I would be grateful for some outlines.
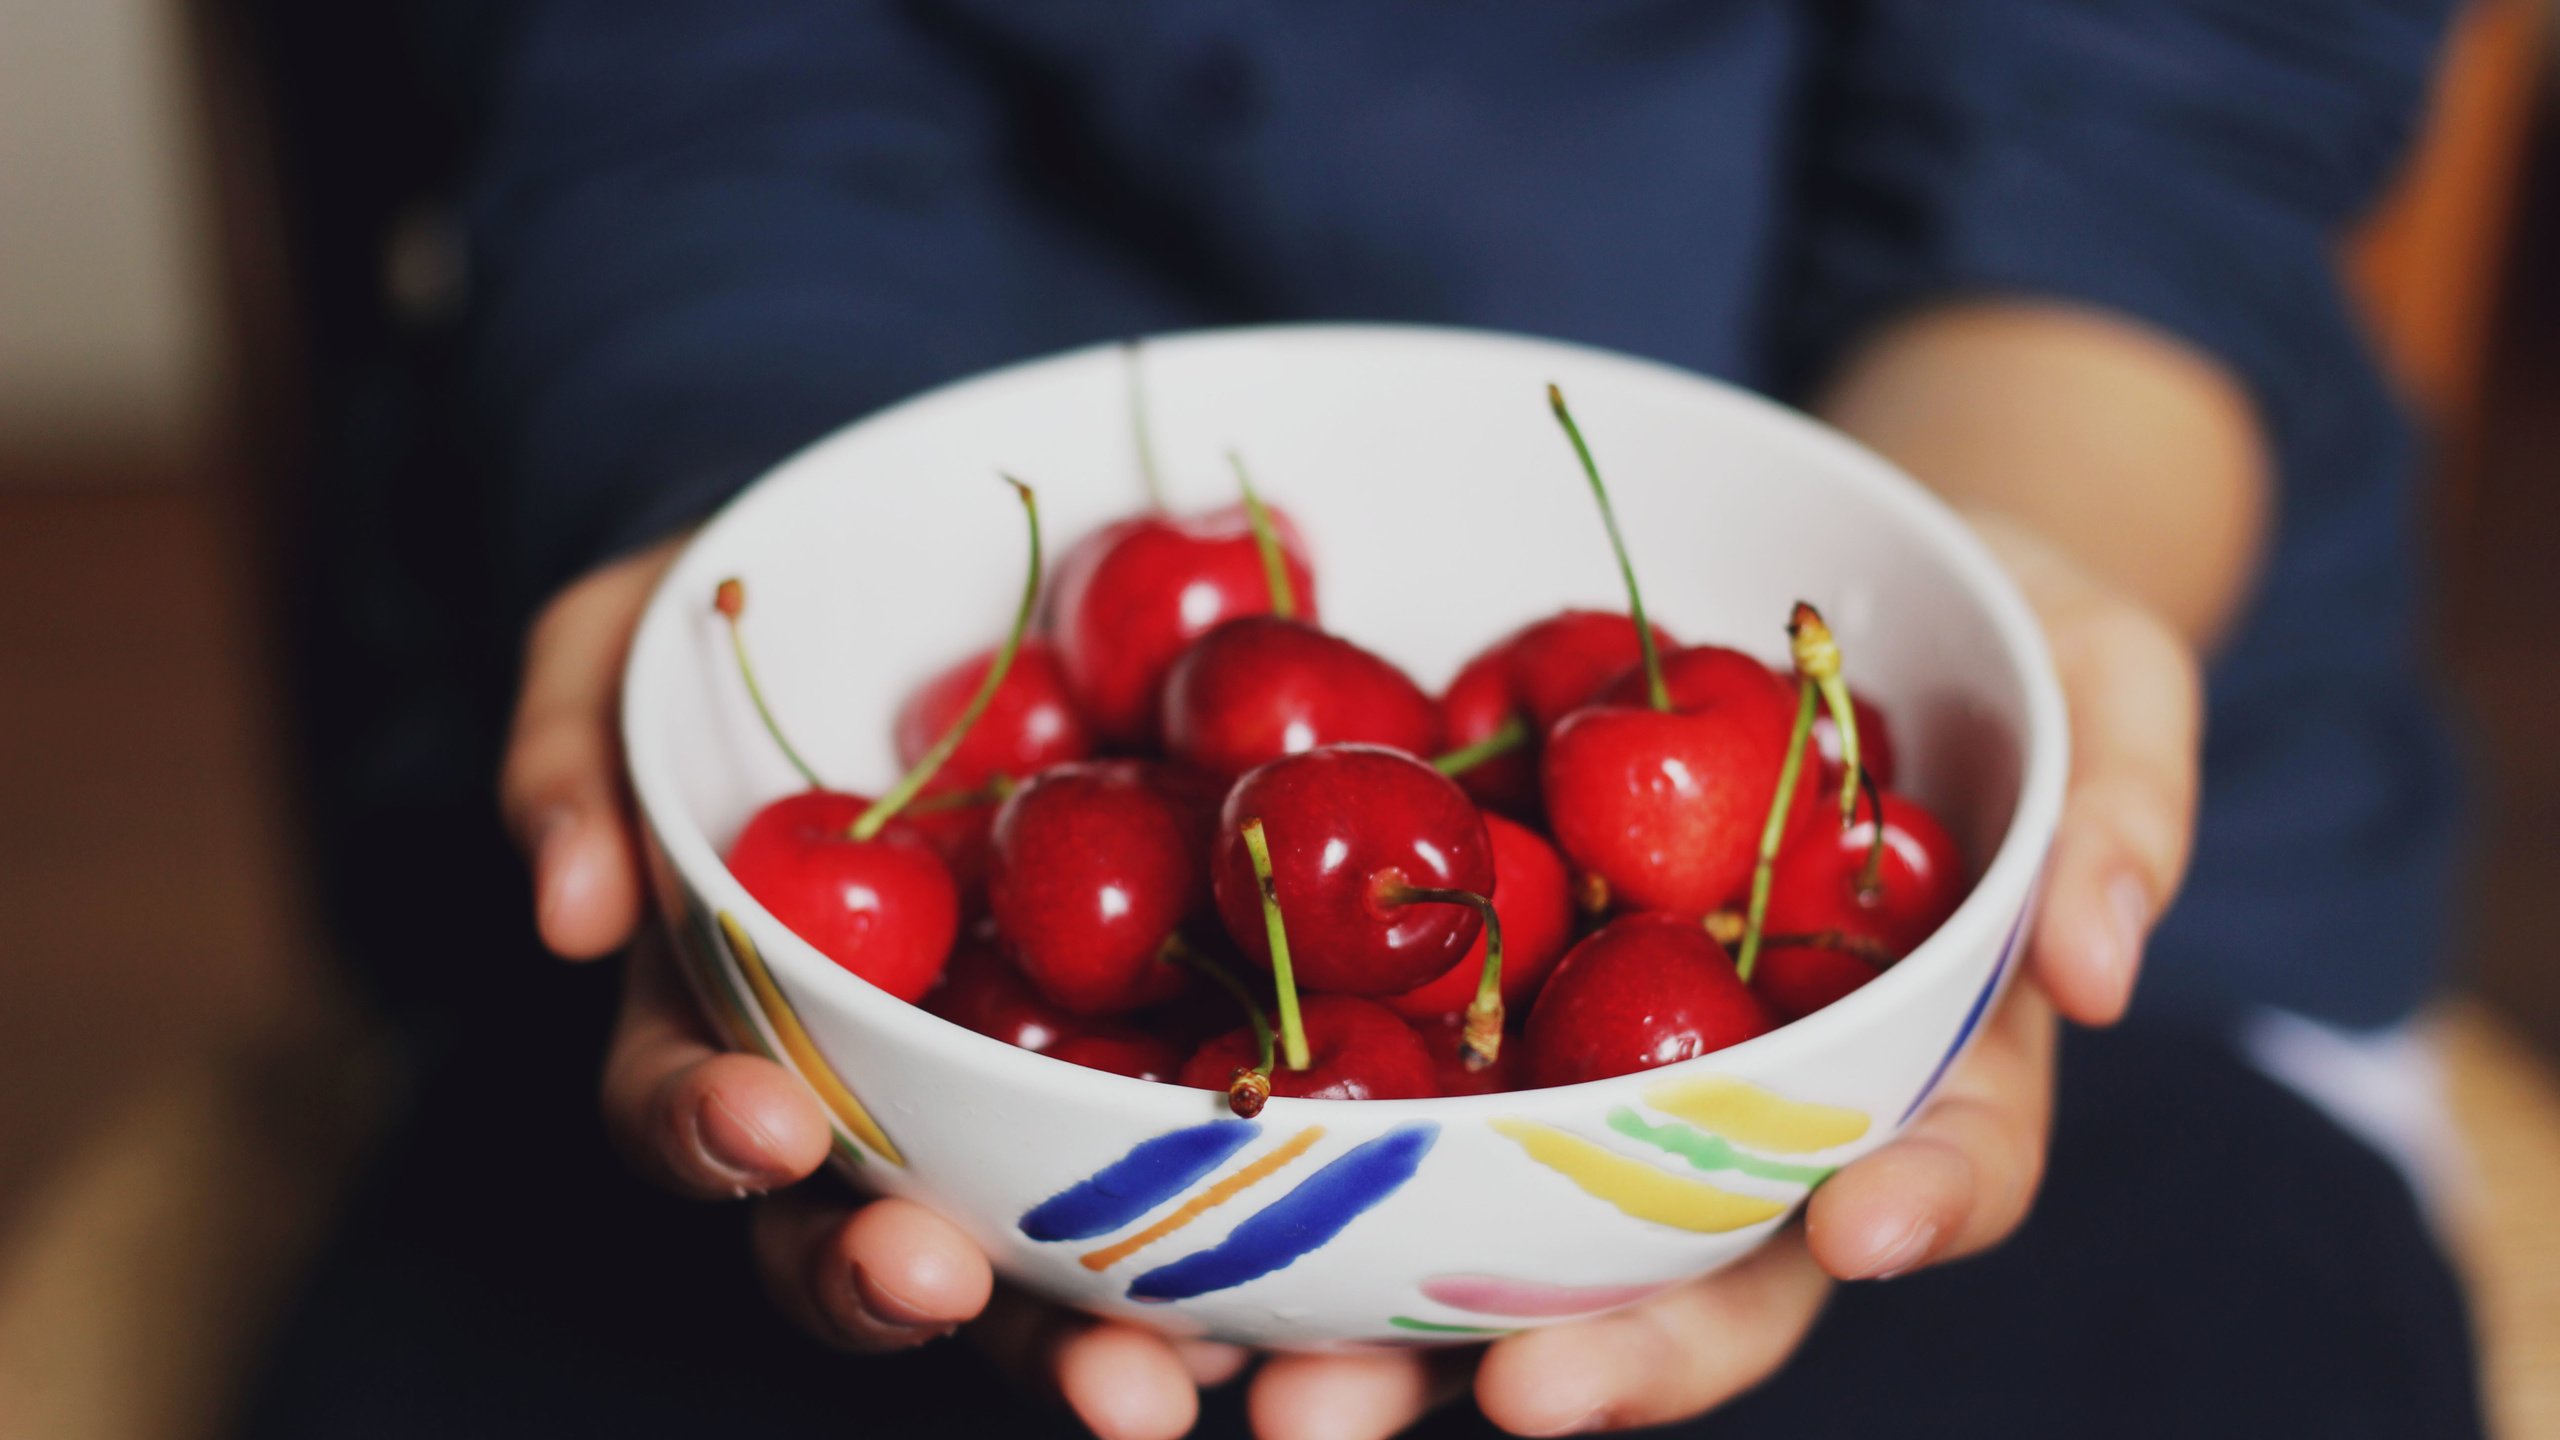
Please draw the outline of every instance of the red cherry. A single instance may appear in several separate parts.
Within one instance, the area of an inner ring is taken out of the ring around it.
[[[1890,732],[1881,710],[1853,688],[1851,699],[1860,741],[1862,770],[1880,788],[1892,785],[1895,768],[1895,754]],[[1836,721],[1827,707],[1817,712],[1811,731],[1811,739],[1820,762],[1819,788],[1836,795],[1844,774],[1841,741]]]
[[[1529,1018],[1524,1037],[1530,1076],[1540,1087],[1573,1084],[1666,1065],[1722,1049],[1772,1029],[1771,1017],[1751,989],[1741,982],[1727,953],[1695,922],[1663,913],[1623,916],[1580,942],[1556,967]]]
[[[902,1000],[917,1001],[940,973],[959,924],[959,899],[950,873],[927,841],[910,826],[893,820],[871,840],[850,839],[849,830],[871,803],[860,796],[814,789],[786,796],[757,810],[730,849],[725,862],[744,888],[782,924],[847,970]]]
[[[1084,758],[1094,751],[1092,733],[1067,694],[1064,677],[1052,648],[1042,640],[1026,638],[983,713],[933,777],[929,794],[975,789],[997,776],[1027,777],[1051,765]],[[901,765],[915,765],[970,705],[997,653],[990,648],[939,672],[909,697],[895,719],[894,740]]]
[[[925,998],[924,1007],[930,1012],[973,1031],[1027,1050],[1044,1051],[1084,1030],[1084,1023],[1038,993],[1004,954],[990,924],[972,933],[953,952],[938,984]]]
[[[1207,852],[1207,815],[1140,762],[1100,761],[1053,767],[1036,776],[1005,802],[996,819],[988,885],[989,905],[1025,976],[1047,997],[1079,1015],[1115,1013],[1160,1000],[1182,987],[1182,973],[1163,956],[1167,940],[1204,899],[1202,861]]]
[[[1151,515],[1122,520],[1086,538],[1061,561],[1051,598],[1050,633],[1069,688],[1081,710],[1102,738],[1124,745],[1151,745],[1158,731],[1160,690],[1166,673],[1191,642],[1227,619],[1273,610],[1270,582],[1244,506],[1230,506],[1194,518]],[[1317,613],[1313,574],[1293,526],[1274,509],[1299,614],[1312,621]]]
[[[1397,667],[1350,642],[1298,621],[1267,615],[1228,620],[1186,650],[1167,674],[1162,693],[1162,734],[1173,758],[1228,780],[1269,761],[1332,743],[1370,743],[1428,756],[1439,747],[1439,716],[1428,696]]]
[[[1400,899],[1412,888],[1493,894],[1495,861],[1482,817],[1456,784],[1408,754],[1364,744],[1322,747],[1271,762],[1242,778],[1226,797],[1211,865],[1216,902],[1228,932],[1257,965],[1272,963],[1260,891],[1240,828],[1247,820],[1262,820],[1272,854],[1274,890],[1286,919],[1298,985],[1310,990],[1369,995],[1395,995],[1437,978],[1459,962],[1482,930],[1479,914],[1468,905]]]
[[[1311,1062],[1303,1069],[1276,1067],[1271,1077],[1274,1096],[1345,1100],[1427,1098],[1438,1094],[1432,1058],[1420,1036],[1404,1020],[1374,1002],[1343,995],[1309,995],[1300,1008]],[[1226,1092],[1236,1071],[1257,1065],[1260,1043],[1249,1025],[1226,1033],[1203,1044],[1180,1069],[1179,1084]]]
[[[999,807],[993,802],[947,805],[938,802],[948,796],[903,810],[899,818],[934,849],[949,869],[965,915],[982,912],[992,843],[992,824]]]
[[[1874,963],[1841,949],[1825,945],[1787,943],[1783,940],[1765,946],[1757,959],[1751,987],[1780,1024],[1800,1019],[1821,1009],[1857,989],[1882,972]]]
[[[1577,866],[1598,876],[1620,905],[1701,916],[1740,897],[1748,885],[1792,730],[1796,705],[1783,686],[1755,661],[1729,650],[1697,646],[1665,658],[1664,678],[1675,708],[1667,712],[1616,701],[1622,687],[1613,687],[1608,701],[1569,714],[1548,736],[1541,768],[1549,819],[1558,846]],[[1798,783],[1792,805],[1799,823],[1815,809],[1814,787]]]
[[[1505,940],[1500,990],[1507,1010],[1525,1015],[1538,989],[1571,940],[1573,921],[1566,870],[1559,856],[1536,833],[1500,815],[1487,813],[1483,817],[1492,850],[1495,888],[1493,899]],[[1487,942],[1481,933],[1466,955],[1443,975],[1412,990],[1385,998],[1382,1004],[1415,1021],[1440,1019],[1464,1011],[1475,997]]]
[[[1088,1033],[1064,1039],[1045,1052],[1053,1059],[1152,1082],[1172,1083],[1184,1066],[1184,1056],[1171,1041],[1147,1034],[1117,1031]]]
[[[1765,927],[1770,936],[1806,936],[1832,931],[1869,940],[1892,958],[1908,954],[1949,918],[1964,895],[1961,857],[1950,834],[1922,805],[1906,796],[1879,791],[1883,812],[1883,845],[1875,892],[1862,895],[1865,867],[1877,833],[1874,812],[1861,801],[1859,822],[1843,830],[1823,823],[1803,826],[1781,853],[1772,877]]]
[[[1593,700],[1607,684],[1641,662],[1641,648],[1633,620],[1621,613],[1568,609],[1521,628],[1470,660],[1457,674],[1440,700],[1444,746],[1453,751],[1490,740],[1516,719],[1527,727],[1528,737],[1517,749],[1483,760],[1457,775],[1462,786],[1482,801],[1523,813],[1534,812],[1539,802],[1536,761],[1538,741],[1564,714]],[[1656,625],[1657,644],[1667,650],[1675,642]]]
[[[1524,1047],[1515,1038],[1501,1047],[1494,1062],[1481,1069],[1470,1068],[1463,1059],[1464,1016],[1451,1014],[1414,1023],[1432,1057],[1435,1080],[1443,1096],[1477,1095],[1529,1088]]]

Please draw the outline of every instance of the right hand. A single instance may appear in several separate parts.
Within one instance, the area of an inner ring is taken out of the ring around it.
[[[705,1027],[655,925],[642,929],[646,910],[639,842],[623,773],[616,712],[622,669],[642,608],[681,547],[679,538],[599,568],[559,593],[533,623],[499,790],[505,819],[533,872],[537,925],[545,947],[573,962],[627,950],[622,1000],[600,1083],[606,1125],[638,1172],[672,1191],[710,1201],[753,1197],[753,1259],[774,1302],[814,1337],[847,1350],[877,1352],[916,1346],[965,1324],[1012,1374],[1063,1399],[1089,1428],[1110,1440],[1180,1436],[1196,1421],[1199,1387],[1232,1379],[1247,1357],[1233,1346],[1172,1342],[1147,1330],[1056,1310],[996,1288],[989,1261],[958,1229],[922,1205],[895,1199],[865,1202],[834,1186],[792,1187],[814,1175],[830,1151],[829,1120],[807,1087],[779,1063],[723,1050]]]

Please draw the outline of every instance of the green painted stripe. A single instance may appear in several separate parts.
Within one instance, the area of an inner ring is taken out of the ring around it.
[[[1390,1317],[1388,1323],[1402,1329],[1424,1333],[1499,1336],[1518,1333],[1512,1329],[1443,1323],[1428,1321],[1399,1315]]]
[[[1737,1149],[1727,1141],[1684,1124],[1652,1125],[1631,1108],[1617,1107],[1606,1120],[1611,1130],[1677,1155],[1702,1172],[1731,1171],[1771,1180],[1816,1186],[1838,1167],[1799,1165],[1769,1160]]]

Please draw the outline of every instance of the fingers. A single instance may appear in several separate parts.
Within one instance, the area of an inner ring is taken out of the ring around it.
[[[1937,1262],[1966,1256],[2000,1242],[2024,1220],[2040,1181],[2050,1120],[2057,1025],[2050,1004],[2032,983],[2016,984],[1913,1126],[1888,1146],[1840,1171],[1817,1189],[1806,1210],[1806,1237],[1821,1268],[1840,1279],[1886,1279]]]
[[[1283,1355],[1270,1358],[1256,1375],[1248,1399],[1248,1413],[1257,1440],[1382,1440],[1411,1426],[1431,1410],[1463,1393],[1478,1354],[1472,1348],[1425,1352],[1406,1351],[1348,1355]]]
[[[590,960],[626,943],[640,919],[641,882],[635,839],[622,784],[617,718],[618,687],[631,634],[652,587],[676,553],[675,541],[598,570],[565,591],[546,608],[529,634],[519,695],[501,775],[500,804],[509,828],[533,868],[537,923],[545,945],[565,958]]]
[[[1518,1435],[1548,1435],[1655,1425],[1684,1419],[1723,1403],[1767,1378],[1794,1351],[1818,1313],[1829,1284],[1809,1255],[1799,1231],[1789,1229],[1729,1269],[1606,1316],[1505,1338],[1487,1349],[1475,1381],[1475,1399],[1488,1420]]]
[[[702,1198],[732,1197],[780,1188],[813,1173],[827,1155],[831,1137],[826,1118],[802,1081],[769,1059],[720,1051],[705,1031],[661,938],[651,936],[635,946],[625,977],[623,999],[600,1082],[601,1106],[609,1132],[635,1169],[676,1193]]]
[[[993,1273],[979,1249],[946,1220],[911,1202],[889,1198],[857,1208],[823,1195],[794,1190],[758,1203],[751,1228],[751,1249],[764,1286],[778,1308],[818,1339],[847,1350],[874,1352],[906,1348],[938,1337],[980,1314],[992,1294]]]
[[[2190,647],[2160,619],[2097,583],[2023,532],[1986,521],[1983,531],[2017,576],[2043,621],[2071,713],[2072,775],[2032,941],[2030,963],[2061,1013],[2084,1024],[2111,1024],[2129,1004],[2146,935],[2176,892],[2188,858],[2199,779],[2203,695],[2198,665]]]
[[[1232,1375],[1245,1360],[1235,1347],[1199,1342],[1176,1343],[1137,1327],[1057,1309],[1012,1292],[1001,1294],[972,1334],[1017,1381],[1057,1397],[1101,1440],[1172,1440],[1189,1432],[1198,1418],[1202,1371]]]

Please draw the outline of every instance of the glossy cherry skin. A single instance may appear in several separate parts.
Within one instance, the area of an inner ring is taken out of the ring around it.
[[[928,1011],[973,1031],[1027,1050],[1044,1051],[1085,1030],[1085,1023],[1037,992],[1003,953],[990,924],[985,924],[985,934],[972,933],[954,950],[940,980],[923,1002]]]
[[[1186,1057],[1170,1040],[1132,1031],[1108,1031],[1083,1034],[1062,1040],[1046,1052],[1053,1059],[1152,1082],[1173,1083],[1183,1067]]]
[[[1035,637],[1024,641],[989,704],[932,779],[929,793],[976,789],[998,774],[1021,779],[1049,766],[1085,758],[1094,752],[1093,734],[1067,692],[1064,675],[1051,645]],[[996,653],[990,648],[939,672],[909,697],[896,716],[893,736],[901,766],[913,766],[944,734],[974,698]]]
[[[1785,1024],[1813,1013],[1854,991],[1882,973],[1872,962],[1833,947],[1805,945],[1764,946],[1757,960],[1751,986],[1776,1021]]]
[[[1352,1100],[1429,1098],[1439,1094],[1432,1059],[1421,1037],[1400,1017],[1373,1002],[1343,995],[1310,995],[1302,1001],[1301,1016],[1311,1064],[1301,1071],[1274,1065],[1272,1094],[1281,1097]],[[1224,1092],[1236,1071],[1258,1063],[1258,1045],[1250,1025],[1220,1035],[1203,1044],[1180,1069],[1179,1084]]]
[[[1870,939],[1896,959],[1912,951],[1950,917],[1965,893],[1962,859],[1950,834],[1923,806],[1903,795],[1882,791],[1884,842],[1877,894],[1862,900],[1858,883],[1876,832],[1874,814],[1861,800],[1857,823],[1845,829],[1823,823],[1808,824],[1793,836],[1774,868],[1765,925],[1772,935],[1802,935],[1834,930]]]
[[[1479,913],[1463,904],[1393,902],[1393,893],[1403,886],[1495,893],[1493,849],[1481,814],[1452,781],[1410,755],[1372,745],[1327,746],[1275,761],[1248,774],[1230,791],[1222,808],[1211,867],[1217,910],[1229,934],[1253,962],[1267,969],[1271,961],[1259,888],[1239,826],[1260,818],[1271,854],[1274,886],[1288,935],[1296,981],[1302,989],[1376,996],[1398,994],[1437,978],[1459,962],[1482,931]]]
[[[1763,666],[1735,651],[1696,646],[1666,658],[1665,673],[1675,708],[1657,712],[1645,705],[1640,674],[1612,686],[1605,701],[1568,714],[1548,736],[1542,760],[1542,783],[1551,829],[1558,846],[1575,865],[1600,877],[1619,906],[1701,916],[1734,901],[1746,891],[1794,721],[1795,699]],[[1816,790],[1808,764],[1796,787],[1791,827],[1813,811]]]
[[[1478,1095],[1529,1088],[1524,1044],[1518,1033],[1508,1034],[1493,1063],[1479,1071],[1466,1066],[1461,1046],[1464,1026],[1462,1016],[1450,1015],[1413,1022],[1432,1058],[1436,1083],[1442,1096]]]
[[[1073,1013],[1089,1016],[1121,1012],[1163,999],[1181,987],[1183,972],[1162,955],[1166,940],[1204,903],[1209,817],[1144,763],[1129,761],[1093,761],[1054,767],[1037,775],[1009,798],[996,815],[988,883],[989,908],[1026,978],[1044,995]]]
[[[1524,1015],[1538,990],[1572,939],[1573,919],[1566,869],[1557,853],[1535,832],[1496,813],[1483,816],[1492,851],[1496,889],[1493,898],[1505,939],[1501,991],[1506,1009]],[[1432,1020],[1463,1012],[1475,999],[1488,940],[1481,933],[1462,959],[1443,975],[1413,990],[1384,998],[1385,1005],[1412,1020]]]
[[[1478,800],[1519,813],[1534,813],[1539,803],[1537,757],[1539,740],[1564,714],[1593,700],[1613,680],[1640,662],[1641,648],[1632,619],[1617,612],[1567,610],[1522,627],[1467,662],[1440,699],[1444,749],[1455,750],[1489,738],[1516,715],[1528,725],[1532,739],[1521,747],[1473,766],[1456,778]],[[1670,650],[1675,643],[1658,626],[1653,628],[1660,649]]]
[[[1879,788],[1891,786],[1895,773],[1895,752],[1891,731],[1882,711],[1853,687],[1850,697],[1860,736],[1862,768]],[[1811,729],[1812,743],[1821,760],[1821,787],[1835,795],[1843,775],[1840,733],[1827,707],[1818,712]]]
[[[1354,644],[1297,621],[1264,614],[1227,621],[1184,651],[1167,674],[1162,693],[1162,732],[1168,752],[1175,760],[1230,780],[1266,762],[1328,744],[1374,743],[1424,757],[1436,752],[1441,737],[1438,711],[1427,695],[1397,667]]]
[[[1155,742],[1159,719],[1159,695],[1166,672],[1193,640],[1228,619],[1272,610],[1269,581],[1243,508],[1231,506],[1193,517],[1147,515],[1121,520],[1085,538],[1060,561],[1049,597],[1050,636],[1071,694],[1098,735],[1115,745],[1142,746]],[[1272,509],[1299,615],[1312,621],[1317,614],[1315,579],[1296,531],[1280,511]]]
[[[1698,923],[1671,915],[1651,913],[1620,917],[1583,940],[1557,965],[1529,1019],[1523,1037],[1531,1081],[1541,1087],[1573,1084],[1666,1065],[1722,1049],[1770,1030],[1773,1021],[1758,998],[1738,978],[1732,960]]]
[[[871,841],[853,841],[847,831],[870,803],[861,796],[813,789],[774,800],[754,814],[731,847],[725,862],[744,888],[782,924],[848,971],[902,1000],[917,1001],[940,975],[959,925],[959,896],[949,871],[927,840],[911,827],[894,821]]]

